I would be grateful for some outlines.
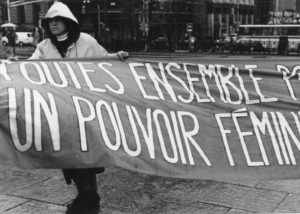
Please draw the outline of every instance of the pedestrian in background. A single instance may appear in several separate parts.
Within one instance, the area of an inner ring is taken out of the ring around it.
[[[36,49],[37,44],[41,41],[41,36],[40,31],[38,27],[35,27],[33,34],[33,44]]]
[[[6,36],[8,40],[9,51],[10,53],[8,54],[10,54],[9,58],[13,57],[13,59],[16,55],[15,45],[16,46],[17,35],[14,29],[12,28],[8,28],[6,35]]]
[[[79,27],[79,23],[70,10],[66,5],[60,2],[55,2],[50,8],[42,21],[42,27],[44,28],[47,38],[40,42],[37,46],[35,51],[29,59],[47,59],[70,58],[86,57],[91,58],[95,58],[103,56],[117,56],[122,59],[124,57],[128,56],[127,52],[120,51],[115,54],[110,54],[100,45],[97,42],[93,37],[85,33],[80,33]],[[63,169],[63,173],[67,184],[71,184],[72,180],[74,182],[77,188],[78,194],[74,201],[68,205],[66,213],[73,214],[89,214],[98,213],[100,210],[100,198],[97,191],[96,173],[100,173],[106,170],[102,167],[100,168],[72,169]]]

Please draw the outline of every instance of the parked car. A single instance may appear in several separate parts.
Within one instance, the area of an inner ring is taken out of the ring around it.
[[[17,36],[16,46],[17,45],[21,47],[25,45],[33,45],[33,36],[31,32],[16,32]],[[3,46],[9,45],[8,44],[8,39],[5,35],[3,38],[2,36],[2,42]]]
[[[255,52],[265,52],[266,50],[262,44],[261,42],[257,41],[252,41],[240,39],[236,42],[232,42],[232,43],[229,48],[230,52],[250,52],[248,53]]]
[[[179,40],[179,48],[183,50],[186,50],[195,51],[196,49],[199,50],[198,39],[196,37],[192,36],[189,37],[188,34],[185,34],[183,38]],[[190,42],[189,40],[190,38]]]
[[[156,50],[168,50],[169,45],[168,40],[168,38],[164,37],[157,37],[156,39],[152,41],[152,48],[154,48]]]

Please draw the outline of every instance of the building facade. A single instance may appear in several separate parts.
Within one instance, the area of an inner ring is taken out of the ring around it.
[[[300,0],[296,0],[296,12],[300,12]]]
[[[93,34],[107,47],[138,50],[147,49],[158,49],[171,51],[181,49],[187,49],[188,40],[193,39],[193,49],[199,49],[201,45],[220,37],[225,34],[235,33],[239,24],[243,24],[254,23],[255,4],[253,0],[155,0],[129,0],[125,1],[119,0],[106,0],[100,1],[92,0],[86,1],[82,4],[77,0],[61,0],[74,9],[77,17],[81,17],[81,23],[93,23],[93,29],[99,29]],[[84,16],[84,13],[89,14],[88,18]]]
[[[272,6],[267,14],[269,15],[269,19],[268,24],[300,24],[300,0],[284,0],[286,1],[280,0],[271,0]]]
[[[226,35],[237,33],[239,24],[264,24],[269,23],[272,18],[271,12],[275,13],[280,8],[293,8],[300,11],[300,0],[188,0],[78,0],[59,0],[67,4],[78,19],[80,23],[82,31],[89,33],[95,37],[105,47],[110,50],[163,50],[170,51],[186,49],[191,39],[193,43],[193,49],[198,49],[212,41]],[[10,20],[21,28],[30,29],[40,25],[40,20],[45,14],[51,4],[58,0],[31,1],[36,3],[26,3],[26,1],[19,1],[11,0],[10,15]],[[0,24],[8,21],[8,17],[7,0],[0,0]],[[17,5],[14,2],[22,3]]]
[[[265,24],[269,23],[270,19],[270,11],[274,11],[275,9],[275,1],[273,0],[255,0],[256,8],[256,13],[255,18],[256,16],[255,23],[260,24]]]
[[[4,23],[9,22],[9,21],[18,25],[20,30],[28,31],[34,29],[34,27],[38,27],[39,25],[39,20],[44,16],[47,11],[49,7],[53,2],[52,0],[41,1],[34,3],[34,1],[30,1],[33,2],[28,4],[26,1],[10,1],[10,6],[8,10],[7,4],[8,0],[0,0],[0,24]],[[18,2],[18,4],[14,4],[14,2]]]
[[[206,19],[207,6],[206,1],[201,0],[125,0],[104,0],[100,1],[94,0],[87,1],[69,0],[61,0],[68,5],[79,19],[82,25],[84,30],[89,32],[99,39],[102,44],[109,49],[143,50],[156,49],[171,51],[178,49],[186,48],[187,27],[188,24],[192,24],[192,29],[191,36],[199,40],[206,37],[207,31],[207,17]]]
[[[295,8],[296,4],[296,0],[275,0],[275,11],[293,10],[295,10],[296,6]]]
[[[244,24],[254,24],[255,22],[254,18],[256,6],[254,0],[208,0],[208,37],[215,39],[221,37],[225,35],[229,35],[235,33],[237,33],[239,25]]]

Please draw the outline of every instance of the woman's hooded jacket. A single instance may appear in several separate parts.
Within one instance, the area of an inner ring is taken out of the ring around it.
[[[80,33],[79,24],[77,20],[68,7],[64,4],[60,2],[55,2],[50,8],[42,21],[42,27],[44,28],[47,38],[38,44],[36,49],[30,59],[56,59],[65,57],[66,58],[80,58],[85,57],[87,58],[92,57],[94,58],[108,55],[107,51],[100,45],[98,43],[93,37],[88,34],[84,33]],[[49,26],[49,21],[55,17],[59,17],[65,21],[68,31],[68,48],[64,52],[59,45],[59,43],[54,35],[52,35]]]

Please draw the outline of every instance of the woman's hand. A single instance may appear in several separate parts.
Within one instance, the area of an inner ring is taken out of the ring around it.
[[[13,60],[9,58],[10,59],[2,59],[0,60],[0,64],[11,64],[15,62],[17,60]]]
[[[10,64],[15,63],[18,59],[18,57],[11,57],[13,56],[9,57],[6,59],[0,59],[0,64]]]
[[[129,57],[129,53],[124,51],[118,51],[116,54],[121,61],[122,61],[127,58]]]
[[[6,59],[11,62],[14,62],[20,59],[16,56],[11,56]]]

